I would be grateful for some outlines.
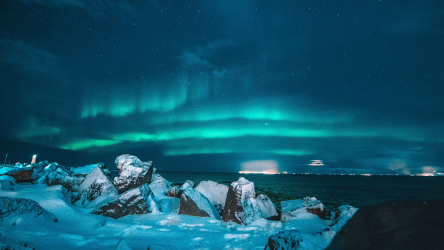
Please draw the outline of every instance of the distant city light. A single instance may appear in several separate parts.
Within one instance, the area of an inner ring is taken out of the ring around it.
[[[238,173],[244,173],[248,174],[251,173],[272,174],[277,174],[279,173],[279,169],[277,161],[273,160],[255,160],[257,161],[253,161],[243,162],[241,165],[241,171]]]
[[[263,174],[270,175],[279,174],[278,172],[270,171],[239,171],[240,174]]]

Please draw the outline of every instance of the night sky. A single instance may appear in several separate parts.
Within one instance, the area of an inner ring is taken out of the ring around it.
[[[135,154],[144,161],[153,160],[156,167],[163,170],[210,171],[271,170],[297,172],[309,172],[311,160],[321,160],[325,166],[362,168],[377,167],[407,173],[444,172],[444,4],[440,1],[396,1],[378,0],[356,1],[265,1],[253,0],[195,1],[3,0],[0,4],[0,61],[1,123],[0,138],[90,154],[95,162],[104,161],[112,165],[116,156],[126,153]],[[77,159],[66,159],[62,164],[90,164]]]

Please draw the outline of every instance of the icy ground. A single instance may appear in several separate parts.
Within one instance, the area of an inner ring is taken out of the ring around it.
[[[99,215],[90,214],[90,210],[73,206],[63,200],[62,186],[48,186],[44,185],[15,185],[13,191],[6,191],[0,190],[0,196],[32,199],[57,217],[59,223],[45,222],[38,220],[18,220],[15,226],[6,225],[0,228],[1,237],[11,238],[23,242],[36,249],[128,249],[137,250],[158,249],[264,249],[270,235],[285,229],[296,229],[307,233],[318,232],[327,227],[327,221],[321,220],[315,215],[306,213],[286,223],[261,219],[248,226],[244,226],[233,223],[227,223],[210,218],[195,217],[175,214],[166,214],[161,212],[138,215],[130,215],[117,220]],[[121,239],[125,240],[127,244],[122,244]]]

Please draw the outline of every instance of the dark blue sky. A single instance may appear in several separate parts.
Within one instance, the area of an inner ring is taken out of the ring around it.
[[[444,171],[444,7],[441,1],[282,1],[157,1],[5,0],[0,3],[0,79],[2,127],[0,138],[101,155],[99,161],[111,162],[119,154],[134,153],[144,160],[155,160],[163,170],[226,171],[273,169],[292,172],[309,171],[311,160],[321,160],[326,165],[338,167],[376,167],[396,170],[405,173]]]

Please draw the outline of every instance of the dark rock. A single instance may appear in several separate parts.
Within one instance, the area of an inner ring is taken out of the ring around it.
[[[18,220],[23,217],[29,217],[36,218],[40,220],[52,222],[58,222],[57,218],[54,215],[43,208],[36,202],[34,200],[18,198],[0,197],[0,225],[15,225]]]
[[[254,183],[249,181],[242,177],[240,177],[238,181],[232,182],[229,187],[227,196],[224,208],[223,217],[223,221],[227,222],[231,221],[240,224],[247,225],[256,220],[261,218],[260,208],[255,198],[255,194]]]
[[[119,176],[114,178],[114,185],[120,194],[130,189],[135,188],[146,183],[150,185],[153,174],[153,166],[152,161],[147,162],[143,162],[135,156],[125,154],[116,158],[115,162],[119,171]]]
[[[355,214],[336,235],[330,245],[327,249],[332,250],[340,249],[342,250],[355,249],[368,250],[366,249],[393,250],[401,249],[404,250],[423,249],[432,250],[443,249],[444,243],[444,213],[441,211],[444,206],[444,201],[431,201],[427,202],[415,202],[389,203],[373,206],[362,207]]]
[[[179,214],[183,214],[192,216],[205,217],[209,217],[213,218],[220,219],[219,215],[217,211],[211,204],[207,198],[197,191],[189,187],[183,191],[180,201],[180,205]]]
[[[13,168],[5,174],[12,177],[16,180],[17,183],[29,182],[31,182],[34,180],[32,179],[33,171],[34,171],[32,167],[25,167],[21,168]]]
[[[118,197],[117,199],[110,201],[106,204],[100,205],[94,208],[92,213],[102,215],[116,219],[129,215],[134,214],[143,214],[152,212],[153,208],[151,206],[154,201],[153,196],[148,185],[144,184],[134,189],[129,190]]]
[[[177,198],[181,199],[179,198],[181,197],[184,190],[182,190],[177,186],[172,186],[168,192],[167,192],[166,196]]]

